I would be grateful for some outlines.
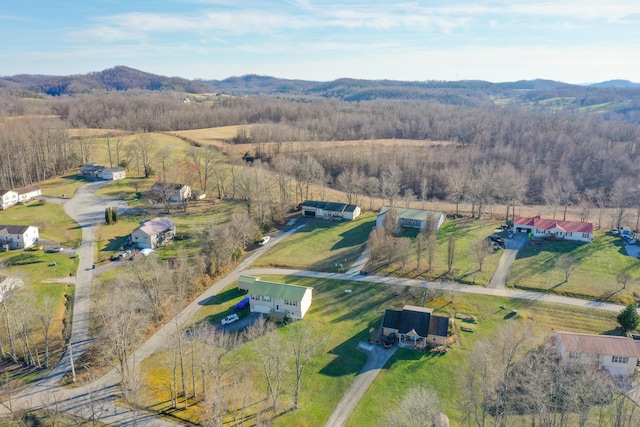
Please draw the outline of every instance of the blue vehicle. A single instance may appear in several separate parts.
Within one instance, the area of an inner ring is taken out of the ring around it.
[[[247,296],[240,301],[240,302],[235,305],[234,310],[234,311],[239,312],[241,311],[250,305],[250,298],[251,297]]]

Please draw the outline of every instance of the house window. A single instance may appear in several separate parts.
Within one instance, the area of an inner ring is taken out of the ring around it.
[[[293,300],[289,300],[285,299],[284,301],[285,305],[296,306],[298,305],[297,301]]]
[[[545,234],[545,229],[536,229],[536,234]]]
[[[569,237],[573,236],[572,235],[572,232],[566,232],[566,236]]]
[[[254,300],[258,301],[260,300],[260,296],[256,295],[251,295],[251,299]]]
[[[587,238],[591,238],[590,237],[589,233],[582,233],[582,238],[589,239]]]
[[[267,302],[271,302],[271,298],[268,296],[263,296],[262,299],[262,301]]]
[[[614,363],[627,364],[628,362],[628,357],[622,356],[612,356],[612,362]]]

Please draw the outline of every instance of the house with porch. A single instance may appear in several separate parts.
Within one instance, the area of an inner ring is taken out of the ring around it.
[[[593,224],[585,222],[563,221],[543,218],[539,215],[534,217],[515,217],[512,229],[513,233],[526,233],[535,238],[549,238],[576,241],[585,242],[591,242],[593,239]]]
[[[444,212],[409,208],[406,208],[383,206],[376,220],[376,226],[383,226],[386,215],[392,215],[396,217],[397,227],[402,228],[416,228],[420,229],[425,228],[431,228],[438,230],[447,218]]]
[[[395,333],[401,343],[411,344],[416,348],[424,348],[427,344],[432,346],[441,345],[446,345],[446,341],[448,334],[450,319],[449,317],[433,315],[433,309],[409,305],[405,305],[402,310],[386,309],[382,324],[382,333],[385,336]]]
[[[0,225],[0,244],[3,248],[8,250],[25,249],[36,243],[39,237],[39,230],[36,226],[14,225]]]
[[[557,349],[560,357],[564,360],[586,363],[593,363],[604,369],[612,375],[617,376],[630,376],[635,375],[640,355],[640,341],[625,337],[566,332],[556,332],[555,336]]]
[[[361,208],[355,205],[337,202],[332,202],[306,200],[301,205],[303,216],[325,219],[336,219],[353,220],[361,214]]]
[[[154,249],[164,245],[173,239],[176,233],[176,224],[168,218],[156,218],[151,220],[147,220],[141,223],[141,225],[132,232],[130,240],[132,244],[141,249]]]
[[[248,276],[242,276],[244,280],[239,281],[239,288],[241,283],[251,283],[248,292],[250,299],[250,311],[269,315],[282,318],[287,317],[298,320],[303,318],[311,306],[312,300],[312,288],[308,287],[264,281],[259,278]]]

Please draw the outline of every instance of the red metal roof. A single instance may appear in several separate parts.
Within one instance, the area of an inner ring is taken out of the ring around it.
[[[555,228],[559,228],[564,231],[587,233],[593,233],[593,224],[585,222],[564,221],[549,219],[544,219],[540,215],[531,218],[523,217],[516,217],[514,220],[514,226],[530,226],[536,228],[548,230]]]

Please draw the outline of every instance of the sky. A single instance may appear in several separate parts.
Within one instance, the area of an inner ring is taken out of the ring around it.
[[[21,0],[4,2],[0,15],[0,77],[21,74],[68,75],[88,73],[122,65],[157,74],[210,80],[250,74],[268,75],[283,78],[328,81],[341,77],[419,81],[432,80],[483,80],[498,82],[543,78],[572,83],[586,83],[617,79],[640,82],[640,0],[484,0],[378,1],[288,0]]]

